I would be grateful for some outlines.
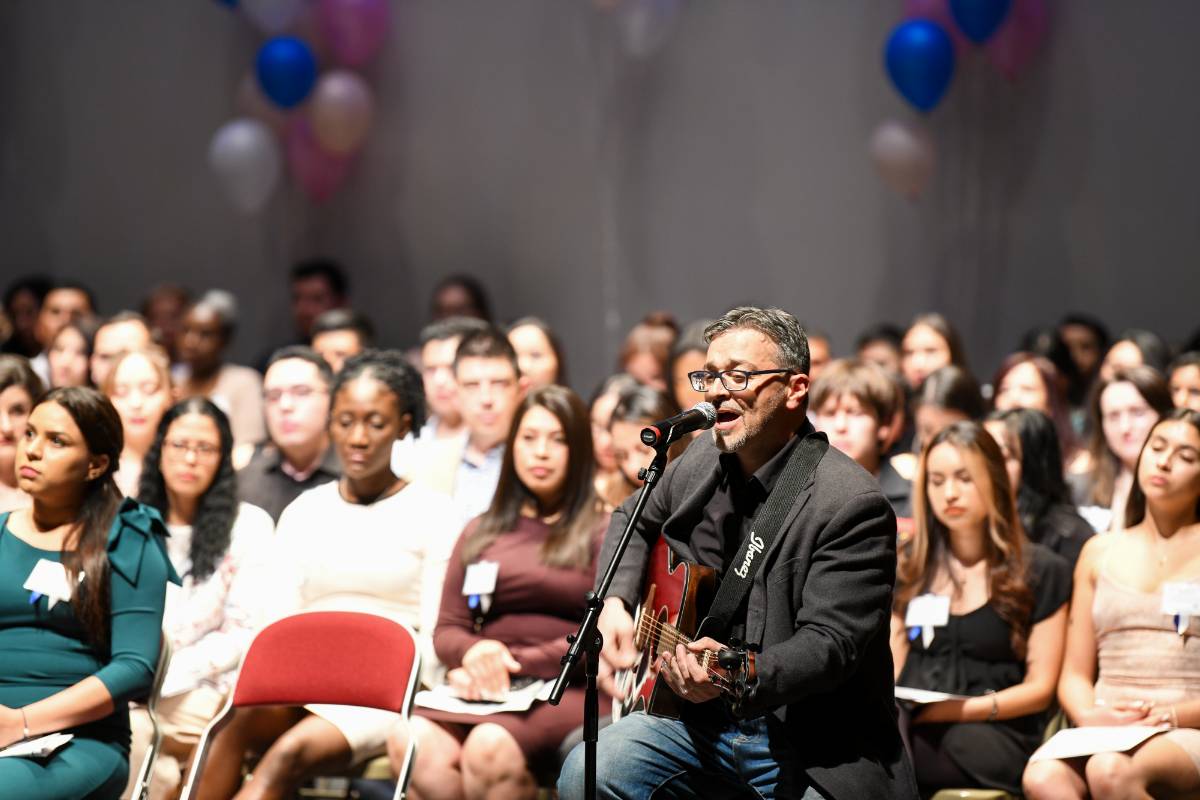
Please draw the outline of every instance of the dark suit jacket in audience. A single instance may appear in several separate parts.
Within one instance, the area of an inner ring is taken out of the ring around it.
[[[284,508],[305,491],[336,479],[341,475],[340,464],[332,447],[328,448],[321,462],[315,470],[303,480],[298,481],[284,471],[282,453],[270,443],[257,446],[251,459],[237,475],[239,500],[253,504],[267,511],[276,523]]]

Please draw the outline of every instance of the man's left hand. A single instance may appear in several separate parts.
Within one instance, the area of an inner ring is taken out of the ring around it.
[[[724,676],[724,671],[717,665],[715,654],[725,647],[708,636],[687,645],[679,644],[673,654],[663,653],[661,661],[660,673],[674,692],[683,699],[695,703],[703,703],[716,698],[721,694],[721,689],[711,681],[714,673]],[[701,664],[698,655],[707,650],[712,651],[707,671]]]

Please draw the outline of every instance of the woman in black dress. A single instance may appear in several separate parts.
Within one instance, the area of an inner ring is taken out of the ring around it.
[[[963,696],[908,708],[904,720],[919,785],[924,793],[950,787],[987,787],[1019,793],[1024,763],[1040,741],[1061,665],[1071,584],[1070,568],[1062,558],[1026,539],[1019,520],[1001,452],[989,433],[979,423],[957,422],[935,434],[923,452],[914,488],[915,534],[901,554],[892,623],[892,650],[898,672],[897,685]]]

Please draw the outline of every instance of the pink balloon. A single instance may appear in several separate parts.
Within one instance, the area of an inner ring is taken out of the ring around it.
[[[905,0],[903,18],[907,20],[912,19],[925,19],[936,23],[948,33],[954,44],[956,58],[961,58],[964,52],[971,44],[970,40],[962,33],[954,19],[947,0]]]
[[[312,130],[320,146],[328,152],[339,155],[350,155],[360,146],[370,127],[374,111],[374,106],[370,89],[358,75],[346,69],[336,69],[328,72],[318,81],[308,105],[308,113]]]
[[[1035,57],[1048,32],[1049,24],[1047,8],[1044,0],[1015,0],[1005,21],[985,46],[986,53],[992,64],[1008,79],[1015,81]]]
[[[316,202],[320,203],[329,199],[343,183],[352,164],[353,158],[331,154],[321,149],[306,118],[298,114],[290,123],[287,131],[286,150],[287,161],[293,175],[308,195]]]
[[[361,67],[368,62],[386,39],[389,21],[388,0],[321,0],[318,13],[319,26],[324,39],[328,44],[335,60],[342,65],[355,68]]]

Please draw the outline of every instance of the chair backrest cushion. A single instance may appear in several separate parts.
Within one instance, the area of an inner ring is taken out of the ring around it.
[[[262,630],[249,646],[234,689],[233,705],[301,705],[313,703],[364,706],[406,713],[415,686],[418,657],[413,631],[399,623],[376,615],[352,612],[305,612],[276,621]]]

